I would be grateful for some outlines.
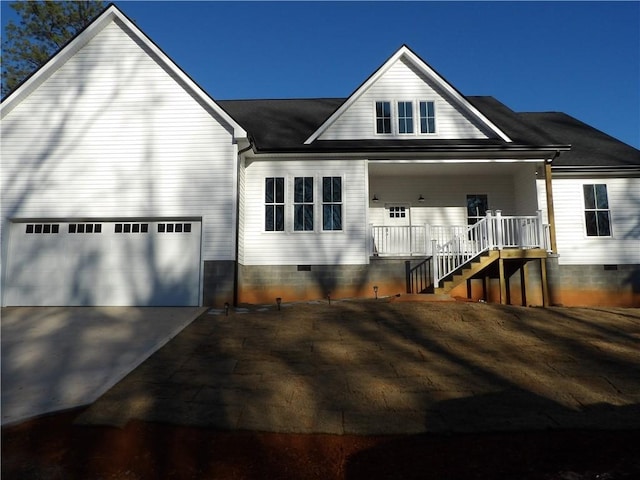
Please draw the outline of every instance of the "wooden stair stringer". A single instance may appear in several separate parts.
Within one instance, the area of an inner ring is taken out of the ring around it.
[[[464,267],[448,279],[443,281],[441,287],[434,289],[434,293],[439,294],[447,294],[454,288],[488,267],[500,258],[500,250],[489,250],[489,251],[467,263]]]

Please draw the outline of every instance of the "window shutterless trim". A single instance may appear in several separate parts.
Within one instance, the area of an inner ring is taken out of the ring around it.
[[[609,238],[613,237],[612,227],[611,212],[608,199],[608,193],[607,184],[601,183],[596,184],[582,184],[583,196],[585,234],[587,238]]]
[[[264,217],[263,232],[285,232],[285,210],[286,196],[285,177],[265,177],[264,188]]]
[[[321,183],[322,231],[329,232],[344,231],[344,178],[341,176],[321,176]],[[336,222],[336,212],[338,212],[338,222]],[[331,228],[326,228],[329,222]],[[329,212],[330,218],[326,217]],[[339,185],[339,190],[335,187]],[[337,223],[339,228],[335,228]]]

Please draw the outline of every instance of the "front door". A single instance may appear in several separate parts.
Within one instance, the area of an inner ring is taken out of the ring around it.
[[[488,203],[488,196],[485,194],[468,194],[467,197],[467,211],[468,225],[472,225],[478,222],[482,218],[486,217],[486,213],[489,208]]]

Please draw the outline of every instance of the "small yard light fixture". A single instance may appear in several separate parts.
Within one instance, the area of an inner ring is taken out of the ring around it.
[[[374,293],[375,297],[375,299],[378,299],[378,286],[376,285],[377,286],[373,286]]]
[[[327,294],[327,299],[330,306],[331,303],[331,299],[330,294]]]
[[[224,307],[225,316],[228,316],[229,314],[229,310],[230,306],[228,302],[225,302]]]
[[[423,203],[424,203],[425,199],[423,195],[421,193],[418,198],[418,202]]]
[[[276,300],[278,312],[279,310],[280,312],[282,299],[281,297],[277,297]]]

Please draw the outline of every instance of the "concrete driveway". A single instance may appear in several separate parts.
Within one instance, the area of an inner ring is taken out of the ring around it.
[[[34,416],[90,404],[119,381],[197,318],[206,309],[196,307],[174,308],[91,307],[8,307],[1,310],[1,403],[2,425],[15,423]]]

